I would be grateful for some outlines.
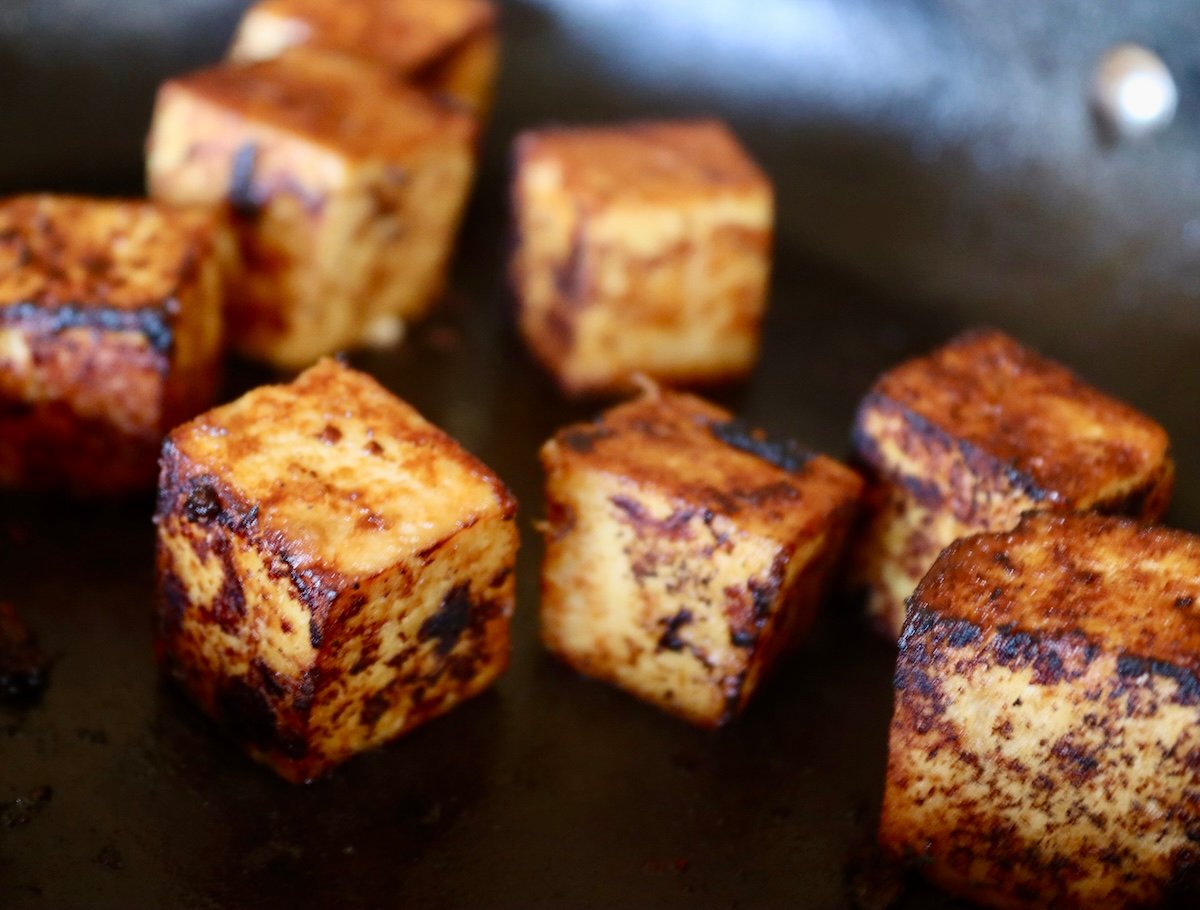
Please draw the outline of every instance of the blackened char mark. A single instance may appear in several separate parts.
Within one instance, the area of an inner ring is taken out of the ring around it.
[[[680,509],[660,520],[651,516],[638,501],[623,495],[615,495],[609,499],[624,515],[628,523],[634,527],[640,537],[648,533],[671,540],[688,540],[693,536],[690,524],[698,511],[691,509]]]
[[[170,639],[177,635],[182,627],[184,618],[189,604],[189,600],[185,586],[176,573],[170,568],[161,569],[159,584],[159,633],[161,638]]]
[[[439,655],[444,657],[454,650],[464,632],[470,624],[471,612],[471,603],[468,583],[462,583],[451,589],[446,595],[437,611],[423,622],[418,632],[419,641],[437,640],[436,650]]]
[[[1192,671],[1163,660],[1152,659],[1126,654],[1118,655],[1117,671],[1122,680],[1131,681],[1151,675],[1165,677],[1175,681],[1178,688],[1172,700],[1178,704],[1186,706],[1200,705],[1200,681]]]
[[[219,497],[213,485],[213,478],[207,474],[194,479],[191,483],[190,491],[184,504],[184,511],[188,519],[194,523],[207,523],[217,519],[221,516],[222,509]]]
[[[258,155],[258,146],[253,143],[245,143],[238,148],[232,159],[230,181],[227,195],[227,199],[234,213],[244,218],[254,217],[261,207],[262,201],[254,188],[254,176]]]
[[[48,682],[49,660],[40,649],[34,636],[17,614],[11,605],[0,603],[0,702],[11,705],[26,706],[33,704],[40,698]]]
[[[64,302],[52,307],[31,301],[22,301],[0,308],[0,324],[28,324],[56,335],[70,329],[82,328],[114,333],[133,332],[145,337],[150,347],[158,354],[169,355],[174,345],[174,333],[171,312],[177,309],[177,303],[169,298],[163,300],[160,305],[133,309],[115,309],[102,306],[82,306],[74,302]]]
[[[558,437],[560,442],[575,453],[582,454],[588,454],[592,452],[598,442],[611,437],[614,432],[602,427],[576,427],[562,432]]]
[[[662,621],[665,628],[657,644],[657,650],[682,651],[686,644],[679,636],[679,630],[695,621],[691,609],[683,608],[672,616]]]
[[[709,424],[710,433],[717,439],[729,446],[757,457],[788,472],[796,472],[802,470],[813,457],[813,453],[792,440],[770,440],[761,430],[756,430],[737,420],[722,422],[713,422]]]
[[[288,730],[279,723],[279,699],[277,682],[262,675],[258,667],[252,666],[250,675],[229,679],[219,690],[216,697],[216,709],[218,716],[235,739],[266,752],[276,752],[293,759],[303,758],[307,753],[307,744],[299,734]]]

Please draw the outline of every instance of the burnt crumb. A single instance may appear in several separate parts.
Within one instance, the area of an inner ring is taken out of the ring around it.
[[[363,451],[367,454],[378,457],[384,455],[384,450],[381,444],[374,440],[369,440],[363,447]]]
[[[213,478],[206,475],[195,479],[192,483],[191,489],[184,505],[184,510],[189,520],[195,523],[207,523],[219,517],[222,510],[220,500],[213,485]]]
[[[613,437],[613,431],[598,426],[593,428],[577,428],[564,431],[559,435],[558,440],[568,448],[579,454],[588,454],[592,452],[598,442]]]
[[[317,438],[322,442],[329,445],[333,445],[337,443],[341,440],[343,435],[340,429],[331,424],[327,424]]]
[[[262,202],[255,190],[253,180],[258,158],[258,146],[253,143],[244,143],[235,153],[232,160],[229,187],[227,193],[227,200],[235,213],[242,216],[252,216],[258,212]]]
[[[447,593],[437,611],[423,622],[418,632],[418,639],[423,642],[433,639],[437,642],[436,649],[438,654],[444,657],[454,649],[470,622],[471,603],[469,595],[469,587],[465,582],[456,586]]]
[[[10,604],[0,603],[0,703],[18,706],[30,706],[39,700],[47,685],[50,661],[40,649],[34,636]]]
[[[709,431],[718,440],[734,448],[751,454],[789,472],[795,472],[803,469],[813,456],[811,452],[792,440],[769,440],[762,431],[756,430],[737,420],[709,423]]]
[[[106,845],[99,852],[93,861],[113,871],[121,871],[124,867],[124,860],[120,851],[115,847],[111,845]]]
[[[53,796],[53,789],[46,784],[35,788],[27,793],[4,804],[0,804],[0,828],[11,830],[28,824],[42,811],[48,806]]]
[[[675,652],[681,651],[687,644],[678,636],[679,630],[694,621],[694,615],[690,609],[683,608],[671,617],[661,621],[665,628],[657,644],[657,650],[667,650]]]
[[[1193,595],[1182,595],[1175,599],[1174,604],[1177,608],[1184,609],[1192,607],[1196,601]]]

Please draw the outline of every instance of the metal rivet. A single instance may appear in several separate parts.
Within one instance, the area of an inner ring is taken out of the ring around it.
[[[1174,117],[1179,99],[1174,79],[1161,58],[1147,48],[1130,43],[1112,48],[1102,56],[1094,72],[1092,86],[1092,104],[1102,126],[1111,138],[1134,138],[1144,136],[1166,127]]]

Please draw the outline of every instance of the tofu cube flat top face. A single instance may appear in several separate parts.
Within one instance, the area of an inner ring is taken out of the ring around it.
[[[523,134],[517,141],[517,158],[531,185],[553,182],[573,200],[586,208],[641,204],[654,206],[667,205],[710,204],[714,198],[746,195],[769,199],[773,191],[767,178],[720,121],[634,122],[615,127],[571,127],[540,130]],[[763,221],[763,212],[756,212],[756,221]]]
[[[135,201],[104,201],[79,197],[42,195],[16,197],[0,202],[0,308],[24,306],[47,310],[67,308],[83,311],[104,309],[113,311],[164,310],[178,304],[170,302],[197,276],[212,246],[210,218],[200,213],[165,209],[151,203]]]
[[[917,588],[900,640],[881,841],[893,854],[913,860],[925,875],[955,894],[997,909],[1155,906],[1179,889],[1195,888],[1195,820],[1200,814],[1200,611],[1200,537],[1094,513],[1030,512],[1013,531],[963,538],[946,549]]]
[[[1146,661],[1167,663],[1200,674],[1200,538],[1190,534],[1093,513],[1036,513],[1025,516],[1016,530],[1006,534],[982,535],[959,541],[935,564],[914,595],[915,605],[940,616],[995,627],[1015,627],[1041,639],[1079,636]]]
[[[727,412],[691,396],[655,391],[610,410],[598,421],[562,429],[541,451],[547,478],[546,552],[542,576],[541,630],[547,646],[579,671],[614,684],[695,724],[711,727],[728,722],[745,707],[763,676],[807,631],[853,518],[862,483],[853,471],[790,443],[774,442],[732,420]]]
[[[855,499],[862,483],[853,471],[824,456],[810,452],[794,442],[770,440],[733,418],[728,412],[695,396],[659,390],[608,410],[596,423],[578,425],[558,433],[553,443],[554,461],[563,471],[586,470],[659,492],[682,505],[735,519],[743,531],[788,544],[825,520],[830,512]]]
[[[1158,424],[1130,407],[1090,387],[1065,368],[1029,350],[997,331],[969,332],[926,357],[911,361],[886,373],[872,390],[872,396],[895,403],[944,433],[962,441],[1013,470],[1015,479],[1038,498],[1057,505],[1084,507],[1120,499],[1122,495],[1145,488],[1169,463],[1167,434]]]
[[[164,447],[157,513],[159,596],[158,656],[165,670],[250,753],[289,780],[312,780],[355,753],[394,738],[486,689],[507,666],[517,546],[516,503],[499,480],[455,443],[369,377],[326,359],[286,386],[262,387],[175,430]]]
[[[325,359],[288,385],[260,387],[232,403],[210,411],[172,433],[170,443],[193,477],[208,479],[196,484],[196,508],[204,509],[215,487],[223,488],[221,499],[244,504],[244,514],[253,510],[262,534],[276,533],[290,542],[293,566],[336,566],[343,575],[370,576],[393,564],[396,552],[420,552],[487,516],[516,508],[511,496],[493,474],[449,437],[365,375]]]
[[[276,170],[283,187],[309,186],[305,176],[313,167],[302,159],[322,149],[327,155],[323,163],[335,180],[354,161],[392,161],[402,164],[434,141],[457,137],[462,142],[474,141],[473,119],[388,76],[385,72],[353,58],[322,54],[297,48],[281,57],[241,66],[217,66],[168,81],[161,90],[160,105],[176,93],[230,114],[229,130],[244,134],[242,142],[261,132],[264,139],[292,138],[301,148],[265,145],[258,153],[268,160],[256,160],[256,174]],[[270,158],[277,154],[280,160],[273,169]],[[214,141],[229,141],[230,137],[214,136]]]
[[[256,60],[272,58],[291,46],[304,45],[367,56],[381,61],[401,73],[413,73],[434,62],[472,36],[495,26],[495,8],[485,0],[359,0],[351,3],[322,0],[263,0],[247,10],[230,54],[236,60]]]

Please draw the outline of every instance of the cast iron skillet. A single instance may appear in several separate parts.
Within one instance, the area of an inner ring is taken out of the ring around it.
[[[1196,287],[1190,250],[1195,187],[1196,124],[1189,93],[1199,41],[1183,3],[1131,4],[1117,21],[1089,14],[1081,1],[1017,13],[978,2],[762,0],[545,0],[505,4],[507,61],[485,160],[444,307],[399,350],[351,358],[486,460],[521,499],[523,540],[512,668],[491,692],[310,787],[287,786],[245,759],[157,675],[151,656],[152,499],[86,507],[50,498],[0,497],[0,598],[16,602],[55,659],[50,689],[35,709],[0,712],[0,900],[4,908],[729,907],[879,907],[886,891],[864,873],[881,793],[891,699],[892,647],[866,634],[850,603],[830,602],[813,640],[781,671],[741,721],[716,734],[694,730],[559,666],[536,643],[540,442],[562,423],[591,415],[592,406],[565,404],[528,360],[512,332],[503,274],[508,142],[519,127],[549,121],[609,120],[632,115],[712,112],[728,117],[777,181],[781,208],[776,277],[762,363],[750,382],[716,396],[751,422],[842,456],[855,404],[879,370],[984,320],[1013,332],[1161,420],[1172,434],[1181,480],[1170,522],[1195,531],[1200,523]],[[140,140],[159,78],[219,57],[242,2],[210,0],[8,0],[0,18],[0,187],[139,192]],[[1093,55],[1126,37],[1158,44],[1184,88],[1180,116],[1166,134],[1136,147],[1104,147],[1093,134],[1082,96]],[[273,377],[245,364],[232,365],[226,398]],[[952,902],[914,882],[896,906],[940,909]]]

